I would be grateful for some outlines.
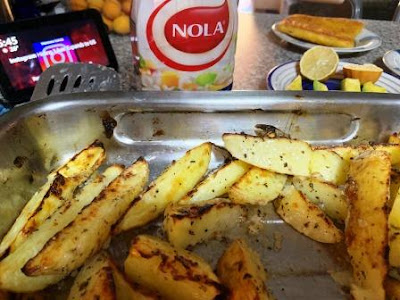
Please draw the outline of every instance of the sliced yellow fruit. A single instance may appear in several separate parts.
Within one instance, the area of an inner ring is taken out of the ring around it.
[[[313,80],[321,81],[325,80],[335,73],[339,62],[339,58],[336,52],[332,48],[320,46],[315,46],[305,52],[302,57],[300,61],[300,71],[301,75],[302,75],[310,80],[315,81]]]
[[[328,87],[323,83],[320,82],[316,80],[314,81],[313,82],[313,90],[318,91],[328,91]]]
[[[302,90],[302,80],[301,75],[297,75],[294,80],[285,87],[285,90],[297,91]]]
[[[379,87],[381,86],[376,85],[370,81],[368,82],[367,82],[363,85],[362,90],[364,92],[368,92],[383,93],[387,93],[387,90],[383,87]]]
[[[346,78],[341,81],[341,89],[342,91],[353,92],[361,92],[360,81],[357,79],[350,78]]]

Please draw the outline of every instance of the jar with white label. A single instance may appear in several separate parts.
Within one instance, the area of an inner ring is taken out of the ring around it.
[[[237,34],[237,0],[133,0],[131,14],[132,24],[131,39],[135,65],[140,76],[142,90],[218,90],[231,89]]]

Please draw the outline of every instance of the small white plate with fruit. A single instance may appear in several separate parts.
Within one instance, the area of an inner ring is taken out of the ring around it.
[[[384,63],[389,69],[392,72],[399,76],[400,76],[400,49],[396,49],[398,50],[391,50],[385,53],[385,54],[382,59]]]
[[[400,94],[400,79],[386,73],[380,68],[372,64],[357,65],[339,61],[336,53],[328,48],[317,46],[305,52],[300,61],[293,61],[277,66],[270,71],[267,77],[267,87],[271,90],[311,90],[324,91],[335,90],[351,92],[370,92],[391,93]]]

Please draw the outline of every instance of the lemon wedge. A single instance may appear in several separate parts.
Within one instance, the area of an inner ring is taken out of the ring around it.
[[[327,79],[336,72],[337,67],[339,62],[339,58],[336,52],[332,48],[320,46],[315,46],[305,52],[302,57],[300,61],[300,73],[305,77],[312,81],[316,80],[319,81],[323,81]]]
[[[298,75],[294,80],[285,87],[285,90],[297,91],[302,90],[302,80],[301,75]]]

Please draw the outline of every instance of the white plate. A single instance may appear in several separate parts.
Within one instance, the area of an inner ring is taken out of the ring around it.
[[[353,53],[369,51],[378,47],[382,44],[381,38],[376,34],[364,28],[359,35],[356,36],[355,41],[355,47],[350,48],[346,48],[332,47],[338,54]],[[272,31],[280,38],[285,41],[304,49],[309,49],[317,45],[313,43],[308,42],[292,37],[284,33],[280,32],[277,28],[278,23],[274,23],[272,27]]]
[[[383,60],[384,63],[390,70],[391,71],[397,75],[400,76],[400,49],[398,50],[393,50],[389,51],[384,55],[382,60]]]
[[[272,69],[269,73],[267,77],[267,88],[271,90],[285,90],[285,87],[299,74],[298,67],[299,61],[292,61],[287,63],[280,65]],[[389,93],[400,94],[400,79],[397,78],[384,72],[383,72],[380,78],[376,83],[377,85],[385,88]],[[340,85],[341,78],[343,77],[342,72],[343,66],[347,63],[343,62],[339,62],[336,74],[333,79],[328,80],[327,84],[329,88],[333,90],[337,89]],[[311,89],[312,82],[305,82],[303,87],[306,85],[305,89]]]

